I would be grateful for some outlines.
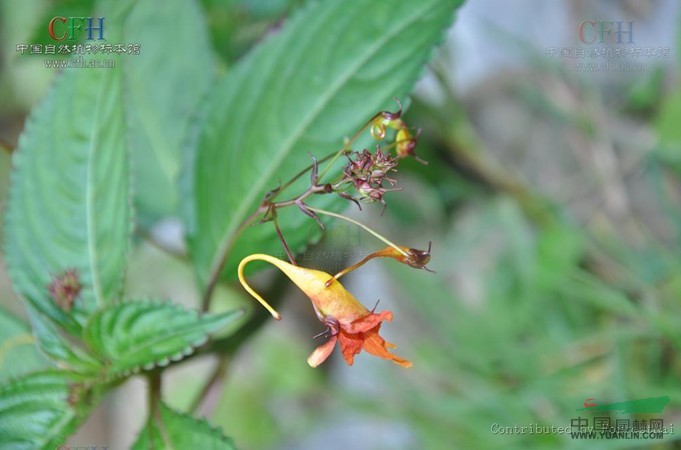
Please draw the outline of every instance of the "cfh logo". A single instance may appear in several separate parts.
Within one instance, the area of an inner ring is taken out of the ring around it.
[[[580,41],[585,44],[615,44],[633,44],[633,21],[583,21],[578,28],[578,36]]]
[[[50,20],[48,27],[48,31],[51,38],[57,41],[70,40],[75,40],[83,29],[83,26],[86,25],[84,29],[87,33],[87,40],[103,40],[104,22],[104,17],[66,17],[56,16]]]

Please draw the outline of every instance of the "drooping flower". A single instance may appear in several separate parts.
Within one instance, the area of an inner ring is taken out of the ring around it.
[[[373,355],[390,360],[404,367],[411,367],[413,363],[388,352],[396,346],[384,340],[379,334],[382,321],[392,321],[392,312],[384,311],[377,313],[365,307],[336,280],[326,287],[327,281],[334,278],[326,272],[296,266],[265,254],[253,254],[243,259],[238,268],[239,279],[246,290],[255,298],[277,319],[281,318],[278,312],[271,307],[263,298],[248,285],[243,274],[244,267],[250,262],[260,260],[274,265],[290,278],[310,299],[319,320],[328,327],[330,336],[328,341],[316,348],[307,360],[310,367],[316,367],[329,357],[338,341],[343,356],[348,365],[353,365],[355,355],[364,350]]]

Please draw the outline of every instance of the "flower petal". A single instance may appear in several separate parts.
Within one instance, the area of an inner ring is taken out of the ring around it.
[[[341,329],[338,338],[342,354],[346,362],[350,367],[354,362],[354,356],[362,350],[364,337],[363,333],[353,334],[346,333]]]
[[[376,356],[386,359],[391,360],[401,366],[407,368],[412,367],[412,363],[389,352],[386,348],[395,348],[395,345],[386,341],[381,337],[379,336],[378,332],[365,333],[365,337],[363,347],[367,352]]]
[[[345,331],[349,333],[354,333],[367,332],[380,325],[382,321],[392,321],[392,311],[383,311],[379,313],[371,313],[342,326]],[[375,329],[376,333],[378,333],[378,329]]]
[[[321,345],[314,350],[312,354],[308,357],[307,361],[310,366],[314,368],[321,364],[323,362],[330,356],[333,351],[335,344],[337,340],[337,336],[332,336],[327,342]]]

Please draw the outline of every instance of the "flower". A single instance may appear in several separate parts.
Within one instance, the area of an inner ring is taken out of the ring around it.
[[[382,338],[379,334],[382,321],[392,321],[392,312],[384,311],[377,313],[369,310],[344,288],[341,283],[336,281],[326,287],[326,282],[334,277],[325,272],[296,266],[266,254],[252,254],[243,259],[238,268],[239,279],[245,289],[265,307],[275,318],[280,319],[280,315],[257,293],[249,286],[243,275],[244,267],[250,262],[257,260],[265,261],[277,267],[295,283],[310,299],[319,320],[328,327],[330,337],[328,341],[315,349],[306,362],[312,367],[316,367],[329,357],[338,341],[343,356],[348,365],[352,365],[355,357],[362,349],[373,355],[390,360],[404,367],[411,367],[412,363],[389,352],[388,349],[396,347]]]

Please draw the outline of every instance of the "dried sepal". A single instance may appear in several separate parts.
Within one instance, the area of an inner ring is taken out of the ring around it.
[[[47,286],[50,296],[60,308],[65,311],[69,311],[72,309],[74,302],[80,295],[82,288],[77,270],[71,267],[53,278],[49,285]]]

